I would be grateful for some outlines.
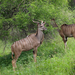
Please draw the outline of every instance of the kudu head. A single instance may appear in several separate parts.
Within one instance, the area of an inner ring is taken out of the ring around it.
[[[51,23],[53,26],[54,27],[58,27],[58,26],[55,21],[55,19],[51,19]]]
[[[48,30],[47,29],[44,25],[45,25],[45,22],[41,21],[41,25],[39,22],[35,21],[32,22],[37,23],[38,29],[42,31],[44,30]]]

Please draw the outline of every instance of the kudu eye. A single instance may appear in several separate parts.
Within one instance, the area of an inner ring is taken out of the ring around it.
[[[43,27],[43,24],[41,24],[40,27]]]
[[[40,27],[42,27],[41,25]]]

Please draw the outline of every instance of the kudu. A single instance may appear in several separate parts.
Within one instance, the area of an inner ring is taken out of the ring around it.
[[[69,24],[71,25],[64,24],[62,25],[61,25],[60,29],[58,28],[59,33],[63,40],[65,46],[65,50],[66,50],[67,42],[67,38],[70,37],[74,37],[75,39],[75,24]],[[53,18],[52,20],[54,23],[54,27],[58,27],[58,26]]]
[[[44,27],[45,22],[41,21],[41,25],[39,22],[34,21],[32,22],[37,23],[37,31],[38,32],[31,34],[25,38],[20,40],[13,43],[11,47],[12,54],[12,58],[13,60],[12,61],[13,70],[15,71],[16,66],[16,62],[18,58],[21,54],[22,51],[27,51],[33,49],[33,52],[34,62],[36,62],[37,50],[37,49],[43,41],[44,37],[43,30],[47,30],[46,27]],[[13,57],[13,53],[15,55],[13,59]]]

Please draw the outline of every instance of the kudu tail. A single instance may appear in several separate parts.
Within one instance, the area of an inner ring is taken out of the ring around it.
[[[12,60],[13,58],[14,53],[12,51]]]

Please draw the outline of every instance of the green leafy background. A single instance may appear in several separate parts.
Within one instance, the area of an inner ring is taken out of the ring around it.
[[[66,53],[65,54],[64,44],[61,37],[60,36],[55,27],[54,29],[53,26],[51,23],[51,19],[55,19],[56,22],[59,28],[62,24],[75,24],[75,5],[74,0],[0,0],[0,75],[35,75],[75,75],[75,41],[73,38],[69,38],[67,43],[69,48],[70,49],[66,49]],[[32,33],[35,33],[37,29],[37,24],[33,23],[32,20],[38,21],[36,20],[42,20],[47,23],[44,25],[47,27],[47,31],[44,31],[45,35],[45,37],[44,41],[40,47],[38,48],[37,57],[37,63],[34,63],[33,60],[33,50],[28,51],[26,52],[22,52],[22,53],[17,62],[17,67],[15,72],[13,72],[13,70],[11,62],[12,61],[11,54],[11,47],[12,43],[20,39],[24,38],[28,35]],[[4,49],[5,47],[5,51]]]

